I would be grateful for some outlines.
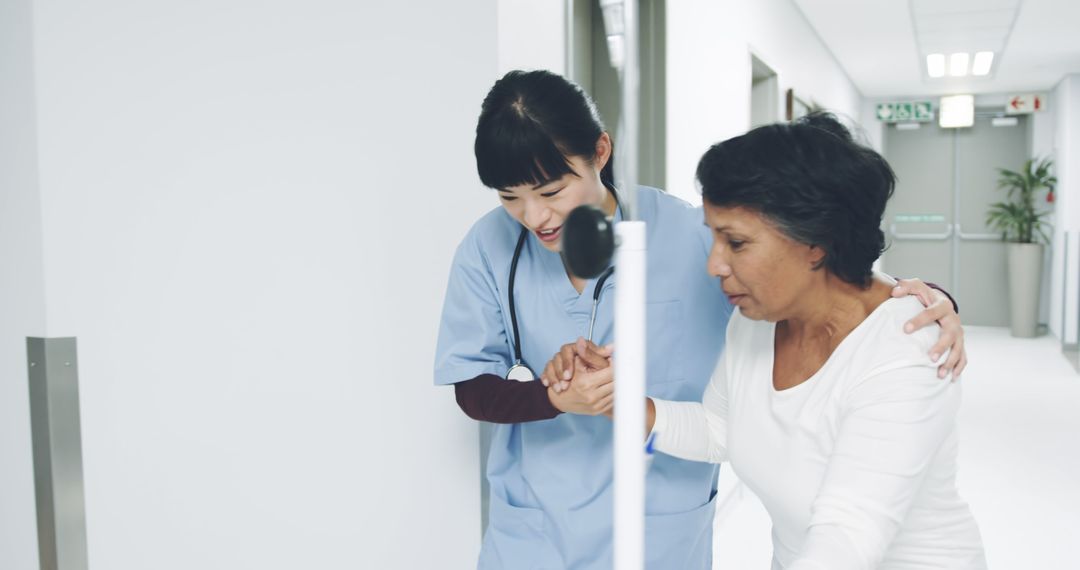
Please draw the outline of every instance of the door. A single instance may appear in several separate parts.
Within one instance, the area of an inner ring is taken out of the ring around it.
[[[959,129],[956,133],[956,182],[962,207],[956,220],[959,282],[955,286],[955,292],[963,302],[965,313],[965,323],[1008,327],[1010,321],[1008,299],[1008,276],[1005,247],[1000,234],[991,232],[985,225],[986,215],[990,204],[1005,199],[1006,192],[997,188],[998,168],[1020,170],[1029,155],[1029,138],[1026,117],[1018,117],[1015,126],[994,126],[989,118],[977,118],[972,129]]]
[[[1021,115],[1013,125],[993,126],[993,113],[977,114],[974,127],[962,129],[942,129],[933,124],[921,124],[918,129],[903,125],[888,125],[884,142],[885,154],[898,176],[896,192],[887,209],[883,225],[890,245],[882,258],[882,270],[896,276],[915,276],[940,284],[956,297],[961,307],[965,325],[1007,326],[1009,321],[1007,278],[1004,243],[984,225],[989,204],[1004,199],[1004,192],[997,189],[998,168],[1020,169],[1029,155],[1028,124]]]
[[[888,204],[884,218],[887,248],[882,257],[882,270],[897,277],[916,276],[953,291],[952,267],[953,181],[954,149],[951,131],[938,128],[934,125],[921,124],[916,129],[905,129],[906,125],[887,125],[884,140],[885,155],[898,177],[895,194]]]

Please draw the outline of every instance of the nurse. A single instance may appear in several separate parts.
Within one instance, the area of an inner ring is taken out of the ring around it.
[[[594,204],[619,221],[624,216],[613,184],[612,143],[589,97],[574,83],[547,71],[512,72],[498,80],[484,100],[476,131],[475,152],[481,182],[497,191],[501,205],[478,220],[459,245],[452,264],[440,327],[435,363],[435,384],[454,385],[458,403],[471,418],[496,424],[489,453],[490,513],[478,563],[480,569],[606,569],[612,566],[612,423],[599,415],[611,410],[612,385],[561,390],[547,388],[535,375],[563,345],[589,335],[599,345],[613,342],[613,279],[580,279],[568,273],[559,254],[563,220],[577,205]],[[721,352],[730,307],[717,282],[702,270],[712,241],[700,209],[653,188],[640,188],[637,216],[648,223],[647,293],[648,396],[668,400],[699,400]],[[717,467],[657,455],[647,477],[646,555],[649,568],[711,568],[712,526]],[[938,301],[923,317],[928,323],[949,313],[943,334],[947,346],[963,336],[955,315]]]

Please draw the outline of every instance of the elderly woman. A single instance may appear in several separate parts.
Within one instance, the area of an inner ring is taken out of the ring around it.
[[[717,463],[727,461],[762,500],[773,521],[774,569],[817,570],[986,567],[978,526],[956,488],[957,454],[956,416],[960,400],[960,384],[940,381],[928,353],[936,335],[931,328],[904,335],[901,325],[922,309],[917,299],[890,297],[893,285],[870,269],[885,247],[880,222],[896,178],[882,156],[853,142],[850,133],[830,115],[813,115],[794,124],[766,126],[712,147],[700,161],[697,174],[703,190],[706,224],[715,235],[707,270],[718,278],[736,310],[728,325],[726,350],[701,403],[649,399],[647,421],[659,451],[689,460]],[[589,374],[611,376],[610,368]]]

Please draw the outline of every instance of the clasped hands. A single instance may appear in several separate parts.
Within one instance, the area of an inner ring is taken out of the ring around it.
[[[591,342],[579,337],[575,343],[563,345],[545,367],[540,379],[543,384],[548,390],[548,396],[553,405],[562,412],[593,416],[603,414],[610,417],[613,409],[614,387],[614,376],[611,361],[613,347],[609,346],[601,347]]]

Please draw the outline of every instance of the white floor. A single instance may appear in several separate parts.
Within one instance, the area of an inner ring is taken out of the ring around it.
[[[971,363],[963,375],[964,401],[960,416],[960,491],[970,504],[980,526],[990,569],[1080,569],[1080,557],[1072,553],[1080,548],[1080,376],[1062,355],[1058,339],[1049,336],[1031,340],[1011,338],[1007,329],[967,327],[968,351]],[[733,496],[718,512],[716,523],[714,568],[726,570],[768,569],[771,556],[769,517],[756,497],[736,480],[729,468],[721,467],[721,493]]]

